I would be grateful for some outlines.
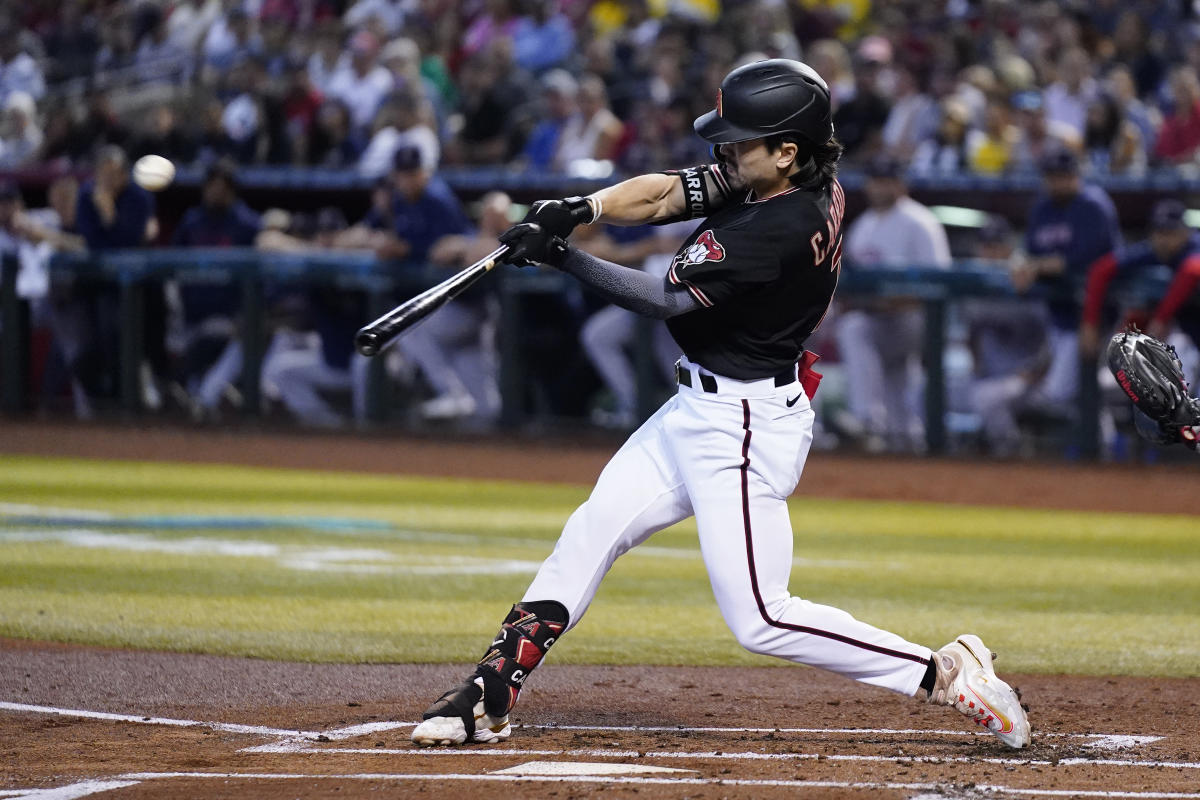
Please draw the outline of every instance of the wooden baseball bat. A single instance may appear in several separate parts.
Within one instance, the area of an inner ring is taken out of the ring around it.
[[[442,282],[413,297],[360,329],[355,338],[355,345],[358,352],[365,356],[375,356],[397,338],[473,285],[496,266],[498,262],[509,250],[508,245],[502,245],[488,255]]]

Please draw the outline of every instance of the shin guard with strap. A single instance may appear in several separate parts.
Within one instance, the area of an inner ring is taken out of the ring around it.
[[[490,716],[499,717],[506,715],[515,705],[524,682],[528,675],[541,661],[550,647],[567,627],[569,616],[564,606],[556,601],[534,601],[520,603],[513,606],[491,646],[476,668],[476,674],[484,679],[484,708]]]

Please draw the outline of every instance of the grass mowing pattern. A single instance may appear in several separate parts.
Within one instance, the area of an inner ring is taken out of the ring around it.
[[[322,661],[473,661],[550,549],[570,511],[586,497],[586,487],[378,476],[221,466],[6,457],[0,469],[0,522],[0,635],[106,645]],[[1005,671],[1195,676],[1200,673],[1200,524],[1192,517],[962,507],[922,504],[796,499],[791,504],[795,540],[792,591],[934,647],[965,631],[977,632],[1002,655]],[[780,664],[742,651],[719,618],[690,520],[657,535],[617,563],[584,621],[555,648],[555,663]],[[133,517],[195,515],[280,518],[280,527],[171,524],[161,529],[110,522],[37,525],[16,518],[72,516],[72,509]],[[389,523],[377,529],[312,530],[286,525],[289,517],[358,519]]]

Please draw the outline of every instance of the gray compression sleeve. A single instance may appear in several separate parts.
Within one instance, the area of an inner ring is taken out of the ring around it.
[[[633,269],[600,259],[572,247],[569,251],[560,268],[598,292],[612,303],[641,315],[659,319],[665,319],[702,308],[701,304],[681,285],[668,284],[664,279]]]

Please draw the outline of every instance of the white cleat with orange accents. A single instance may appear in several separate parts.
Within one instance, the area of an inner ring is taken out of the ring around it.
[[[952,706],[978,724],[986,728],[1008,746],[1019,749],[1028,746],[1031,740],[1031,729],[1026,713],[1016,692],[995,674],[992,664],[995,657],[976,635],[962,635],[933,654],[937,670],[935,686],[928,699],[929,703]]]

